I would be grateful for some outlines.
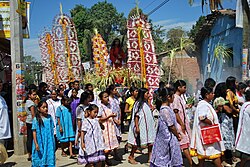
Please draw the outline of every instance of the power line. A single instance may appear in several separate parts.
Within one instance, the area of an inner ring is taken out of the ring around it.
[[[153,0],[152,2],[142,9],[144,10],[148,8],[150,6],[155,2],[158,0]]]
[[[171,0],[166,0],[164,1],[159,5],[147,14],[147,16],[151,15],[152,14],[156,11],[163,6],[168,2]]]

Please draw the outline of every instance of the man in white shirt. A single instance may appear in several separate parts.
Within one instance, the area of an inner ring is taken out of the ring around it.
[[[8,112],[8,107],[6,103],[6,102],[2,96],[0,96],[0,143],[4,145],[6,148],[7,146],[7,140],[12,137],[11,136],[10,126]]]
[[[77,97],[80,98],[82,93],[85,91],[81,89],[80,88],[80,82],[77,80],[75,80],[74,83],[74,89],[78,91]],[[69,99],[70,98],[72,94],[72,90],[70,90],[68,94]]]

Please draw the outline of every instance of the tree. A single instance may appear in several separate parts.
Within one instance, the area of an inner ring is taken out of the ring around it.
[[[163,29],[163,26],[157,25],[152,25],[152,37],[154,41],[155,45],[155,48],[156,54],[163,52],[167,50],[166,43],[164,40],[165,40],[166,35],[166,31],[167,30]]]
[[[112,3],[108,3],[105,1],[103,2],[99,2],[90,8],[87,8],[81,5],[76,5],[71,11],[71,16],[76,26],[76,31],[77,29],[80,50],[84,61],[90,60],[90,56],[92,55],[91,45],[91,39],[93,35],[93,30],[95,27],[102,36],[107,43],[109,45],[110,45],[114,38],[120,35],[122,35],[126,34],[126,18],[125,18],[123,13],[119,13],[113,5]]]
[[[187,36],[187,32],[184,31],[181,27],[177,27],[177,28],[170,29],[167,33],[167,35],[168,41],[166,42],[168,54],[170,58],[170,66],[168,72],[168,84],[170,83],[172,76],[171,77],[172,73],[173,60],[177,51],[182,57],[182,51],[185,50],[189,50],[189,49],[193,50],[195,49],[195,45],[192,40]],[[183,65],[181,68],[182,74],[181,78],[183,79]]]
[[[35,83],[38,84],[39,80],[40,79],[35,77],[38,76],[42,74],[42,67],[43,69],[41,62],[36,61],[35,58],[30,55],[26,55],[28,56],[24,56],[24,64],[26,69],[24,73],[24,75],[25,81],[27,85]]]
[[[196,24],[192,26],[192,28],[188,34],[189,37],[193,39],[194,39],[199,31],[200,27],[205,23],[205,18],[207,17],[203,16],[200,16],[198,20],[197,22],[196,20]]]
[[[209,0],[209,2],[210,11],[218,10],[220,6],[221,9],[223,9],[222,4],[222,0]],[[208,3],[207,2],[208,0],[201,0],[202,9],[202,13],[203,11],[204,5]],[[193,5],[194,1],[195,0],[190,0],[188,1],[190,5]]]
[[[187,36],[187,33],[181,28],[183,27],[175,27],[177,28],[173,28],[168,31],[166,37],[167,35],[167,39],[166,46],[169,50],[170,49],[176,48],[180,46],[181,38],[185,37],[184,38],[188,37]]]

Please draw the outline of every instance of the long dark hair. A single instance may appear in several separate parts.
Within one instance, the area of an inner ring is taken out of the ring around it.
[[[227,91],[226,93],[227,87],[225,82],[222,82],[218,84],[217,85],[215,89],[215,93],[214,91],[215,95],[215,98],[222,97],[225,99],[226,99],[226,97]]]
[[[91,94],[87,91],[84,91],[81,95],[80,100],[78,105],[83,104],[84,104],[84,103],[88,98],[90,95]]]
[[[108,94],[109,96],[111,94],[111,90],[112,91],[117,87],[113,84],[112,84],[108,86],[106,90],[106,91]]]
[[[201,95],[203,99],[206,99],[206,94],[212,93],[213,91],[213,89],[208,87],[202,87],[201,91]]]
[[[144,103],[147,102],[144,98],[145,93],[148,92],[148,89],[144,88],[140,88],[138,91],[138,95],[136,99],[136,102],[134,102],[138,104],[137,107],[138,108],[136,113],[135,111],[135,114],[142,108]]]
[[[63,96],[61,100],[61,103],[67,108],[68,108],[69,111],[71,111],[70,102],[71,104],[71,99],[69,97],[65,96]],[[69,101],[69,103],[66,107],[65,103],[67,101]]]
[[[35,89],[29,89],[29,90],[26,97],[24,101],[25,104],[26,102],[29,98],[29,94],[30,95],[35,92],[37,92],[37,90]]]
[[[162,105],[162,103],[167,102],[168,100],[168,96],[172,96],[174,93],[174,89],[170,88],[160,88],[159,90],[158,88],[158,93],[156,97],[156,103],[155,101],[156,107],[156,108],[159,112]]]
[[[229,88],[232,92],[236,93],[236,86],[235,81],[236,83],[236,78],[232,76],[229,76],[226,80],[226,85],[228,90]]]
[[[183,80],[177,80],[174,84],[175,91],[178,91],[178,87],[181,86],[179,87],[186,86],[186,82]]]
[[[35,116],[38,122],[39,126],[39,127],[44,126],[43,120],[42,120],[39,109],[40,109],[40,108],[45,102],[47,105],[46,101],[40,101],[37,106],[36,109],[36,111]]]
[[[120,48],[121,46],[121,42],[119,38],[115,38],[112,43],[111,46],[111,48],[114,48],[115,46],[115,42],[118,41],[119,41],[118,47]]]
[[[87,110],[91,111],[95,109],[99,109],[97,105],[95,104],[90,104],[86,110]]]

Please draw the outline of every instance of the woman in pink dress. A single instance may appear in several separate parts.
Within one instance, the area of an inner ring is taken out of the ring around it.
[[[192,165],[192,160],[189,152],[190,140],[191,132],[188,118],[186,114],[186,105],[184,99],[180,96],[183,95],[186,91],[186,82],[182,80],[177,80],[174,84],[174,86],[176,90],[176,92],[174,96],[174,100],[171,106],[171,107],[175,113],[177,122],[178,123],[177,126],[178,130],[180,133],[181,137],[180,146],[190,165],[191,167]]]
[[[99,97],[101,101],[101,103],[99,107],[98,117],[103,124],[104,126],[103,132],[104,140],[105,150],[104,150],[106,158],[106,164],[110,166],[111,164],[112,163],[108,160],[108,156],[111,151],[114,150],[114,154],[115,160],[120,160],[120,159],[117,154],[117,149],[119,145],[117,139],[114,119],[117,115],[112,112],[109,102],[109,97],[108,93],[104,91],[99,94]]]

